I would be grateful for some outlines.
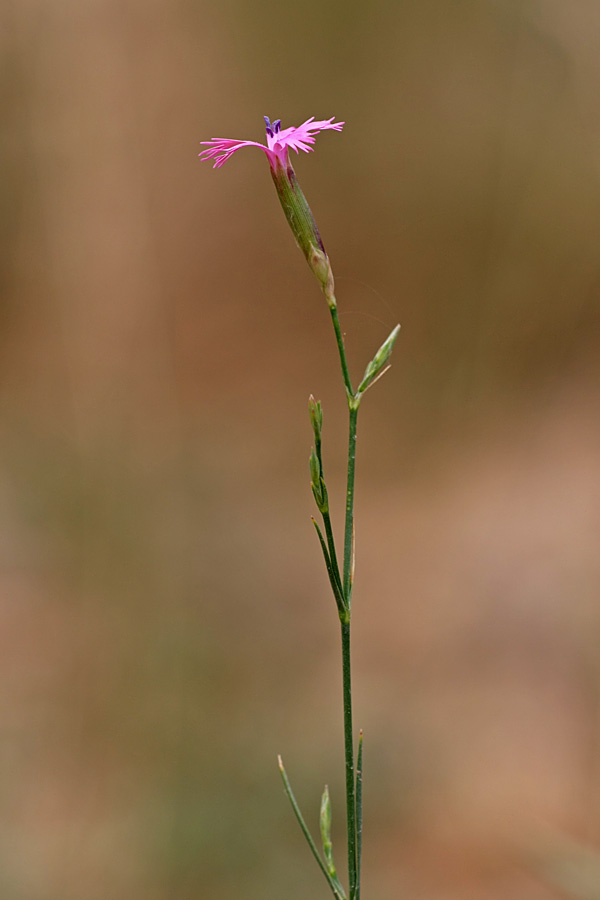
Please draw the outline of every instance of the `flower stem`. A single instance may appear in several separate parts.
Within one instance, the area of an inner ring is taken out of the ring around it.
[[[346,507],[344,541],[343,574],[343,590],[347,608],[351,609],[351,600],[353,579],[354,557],[354,504],[355,472],[357,429],[358,403],[354,398],[349,398],[349,426]]]
[[[354,494],[357,424],[358,408],[349,399],[349,431],[348,462],[343,571],[343,592],[347,615],[346,620],[341,619],[343,693],[347,826],[349,886],[350,900],[354,900],[358,889],[357,844],[356,823],[356,806],[352,710],[351,653],[350,630],[352,581],[353,577]]]
[[[358,875],[357,844],[356,775],[354,765],[352,706],[350,623],[351,617],[351,601],[354,561],[354,503],[357,420],[360,398],[355,396],[349,372],[342,332],[340,326],[335,297],[326,292],[337,343],[343,379],[347,396],[349,411],[349,434],[347,479],[342,588],[346,614],[340,615],[342,648],[342,664],[346,797],[349,897],[353,900],[359,894]]]
[[[350,621],[341,620],[342,653],[343,693],[344,727],[345,757],[346,787],[347,836],[348,850],[349,898],[353,900],[356,894],[357,857],[356,852],[356,817],[354,760],[353,745],[351,673]]]
[[[354,395],[348,367],[343,339],[337,311],[337,305],[334,295],[326,293],[326,298],[329,306],[335,332],[344,382],[348,398]]]

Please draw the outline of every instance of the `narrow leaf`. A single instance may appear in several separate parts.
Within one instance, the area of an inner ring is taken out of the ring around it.
[[[400,325],[397,325],[393,330],[374,356],[373,360],[368,365],[364,374],[363,379],[358,388],[357,396],[365,392],[384,372],[389,366],[389,362],[394,344],[400,331]]]
[[[286,772],[282,762],[281,756],[278,756],[278,763],[284,786],[284,789],[303,834],[313,855],[325,877],[336,900],[347,900],[342,887],[338,881],[331,876],[322,860],[312,837],[303,817],[293,792]]]
[[[331,876],[336,877],[336,870],[332,853],[331,828],[332,815],[331,804],[327,784],[324,789],[321,801],[320,814],[320,826],[323,850],[327,867]]]
[[[338,609],[341,615],[347,611],[339,585],[331,561],[325,540],[318,524],[315,519],[311,517],[312,521],[317,533],[323,554],[326,567],[330,582]]]

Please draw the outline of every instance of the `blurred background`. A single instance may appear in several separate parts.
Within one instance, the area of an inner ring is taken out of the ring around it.
[[[273,2],[269,0],[8,0],[0,14],[2,133],[0,363],[0,894],[4,900],[254,900],[324,898],[328,893],[284,798],[275,758],[281,752],[302,807],[316,832],[322,784],[331,786],[338,868],[344,863],[343,757],[337,620],[310,520],[308,394],[321,398],[325,411],[324,451],[336,523],[342,519],[347,415],[328,311],[283,218],[263,154],[246,149],[217,172],[198,160],[199,141],[218,136],[264,141],[263,114],[296,125],[310,116],[346,120],[344,132],[320,135],[314,154],[293,161],[331,257],[351,367],[356,377],[397,321],[402,325],[392,369],[363,402],[359,435],[354,646],[356,723],[365,730],[364,896],[370,900],[598,900],[600,896],[600,314],[600,118],[600,8],[595,0],[402,0]]]

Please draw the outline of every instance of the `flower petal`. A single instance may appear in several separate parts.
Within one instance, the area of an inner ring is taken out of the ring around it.
[[[265,152],[273,169],[279,164],[286,165],[288,147],[298,153],[300,149],[304,152],[312,151],[312,146],[315,141],[315,135],[321,131],[330,129],[340,131],[345,123],[341,122],[335,123],[333,116],[328,120],[321,120],[315,121],[312,116],[298,127],[289,127],[280,131],[279,119],[275,121],[272,126],[269,120],[265,119],[267,126],[267,146],[253,141],[215,138],[200,143],[208,148],[200,152],[199,157],[204,160],[210,159],[214,160],[213,168],[219,168],[236,152],[243,147],[250,146],[256,146]]]
[[[260,143],[252,141],[243,141],[232,139],[213,138],[209,141],[202,141],[201,144],[205,145],[209,148],[200,152],[199,157],[204,160],[209,159],[216,159],[212,168],[219,168],[236,152],[240,149],[247,146],[254,146],[258,147],[266,153],[271,158],[272,154],[268,147]]]
[[[332,116],[329,120],[322,120],[316,121],[311,117],[299,126],[285,129],[275,136],[275,139],[268,141],[270,146],[276,142],[283,146],[293,149],[297,154],[300,149],[304,152],[310,152],[315,141],[315,135],[321,131],[330,129],[340,131],[345,123],[343,122],[334,123]]]

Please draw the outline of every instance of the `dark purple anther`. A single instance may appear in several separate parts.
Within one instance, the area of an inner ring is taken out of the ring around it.
[[[273,121],[272,128],[275,134],[279,134],[281,127],[281,121],[280,119]]]
[[[266,129],[267,135],[273,138],[274,136],[273,132],[273,128],[270,121],[268,117],[264,116],[264,120],[266,125]]]

